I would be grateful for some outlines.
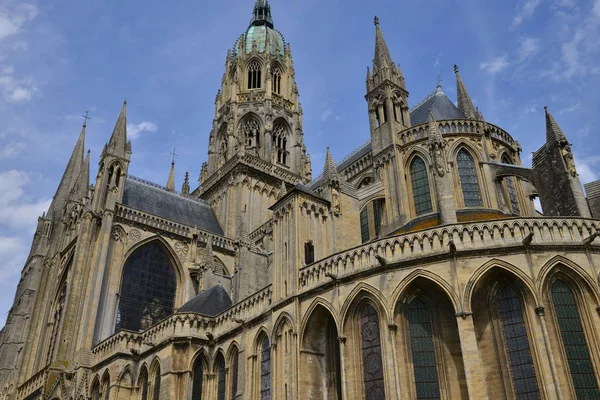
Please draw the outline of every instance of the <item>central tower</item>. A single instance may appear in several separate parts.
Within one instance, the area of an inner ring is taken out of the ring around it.
[[[197,194],[209,202],[217,214],[227,236],[235,238],[239,216],[246,211],[247,225],[250,232],[262,225],[270,218],[269,207],[276,201],[283,184],[294,185],[300,181],[308,182],[311,178],[311,164],[303,141],[302,122],[302,110],[298,100],[298,92],[290,46],[286,44],[282,34],[275,29],[268,0],[256,0],[249,26],[236,42],[233,49],[227,51],[225,72],[215,102],[215,115],[209,141],[208,162],[203,164]]]

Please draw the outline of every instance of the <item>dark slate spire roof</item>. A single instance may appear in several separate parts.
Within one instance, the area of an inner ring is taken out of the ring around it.
[[[182,306],[177,312],[191,312],[213,317],[228,309],[232,306],[232,301],[228,294],[222,286],[219,284],[202,292]]]
[[[126,180],[123,198],[123,205],[180,223],[213,233],[219,235],[223,235],[223,231],[213,210],[210,206],[201,200],[181,195],[167,191],[164,187],[130,176]]]
[[[410,115],[412,125],[415,126],[429,121],[429,113],[430,109],[436,121],[444,120],[459,119],[465,119],[465,116],[458,108],[445,94],[440,86],[438,86],[435,92],[429,96],[412,110]]]

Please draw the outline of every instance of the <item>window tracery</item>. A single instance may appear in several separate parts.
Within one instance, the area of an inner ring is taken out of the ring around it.
[[[503,342],[508,361],[512,384],[516,399],[538,399],[539,395],[536,374],[532,358],[529,341],[524,320],[523,307],[519,294],[510,286],[505,286],[496,292],[496,300],[501,328]]]
[[[261,75],[262,69],[260,63],[257,61],[253,61],[248,64],[247,68],[248,74],[248,89],[257,89],[261,88],[261,80],[262,76]]]
[[[588,344],[584,334],[577,302],[571,288],[563,281],[559,279],[554,282],[551,289],[551,294],[561,336],[568,363],[568,367],[573,383],[577,398],[586,399],[593,399],[600,398],[600,392],[596,378],[595,373],[590,355]]]
[[[380,400],[385,399],[384,381],[380,335],[379,317],[374,307],[369,304],[365,304],[361,311],[359,319],[362,343],[361,344],[363,371],[363,378],[365,394],[367,400]]]
[[[255,118],[249,118],[243,122],[241,129],[243,137],[245,141],[245,145],[247,149],[251,149],[259,146],[259,138],[260,126],[258,122]]]
[[[67,284],[66,279],[62,284],[59,294],[54,307],[53,320],[52,324],[52,328],[48,350],[46,358],[46,362],[48,363],[52,360],[60,331],[61,323],[62,323],[63,311],[66,298],[67,290]],[[72,258],[68,265],[71,266]]]
[[[281,83],[282,79],[281,75],[281,71],[278,66],[274,66],[271,71],[272,92],[276,93],[277,94],[281,94]]]
[[[478,180],[475,164],[473,158],[465,149],[461,149],[459,152],[457,157],[458,171],[463,197],[465,207],[478,207],[482,206],[482,202]]]
[[[116,331],[123,329],[138,331],[146,329],[168,316],[173,312],[176,287],[175,271],[165,248],[160,242],[154,241],[136,250],[128,259],[125,264],[122,280],[116,325]]]
[[[287,129],[283,124],[279,123],[275,126],[272,136],[273,150],[273,155],[274,161],[281,164],[288,165],[288,154],[287,146],[288,148]]]
[[[414,203],[416,216],[432,212],[433,211],[427,170],[424,160],[418,156],[413,159],[410,168]]]

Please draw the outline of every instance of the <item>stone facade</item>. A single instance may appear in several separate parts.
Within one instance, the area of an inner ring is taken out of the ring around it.
[[[228,53],[208,149],[208,162],[202,165],[198,188],[191,191],[187,175],[180,194],[175,191],[173,166],[166,188],[127,174],[132,152],[126,129],[126,103],[101,156],[95,184],[90,186],[89,157],[84,155],[85,125],[48,211],[40,219],[6,325],[0,334],[0,399],[329,399],[567,399],[600,398],[600,248],[596,182],[587,187],[588,200],[584,196],[566,136],[546,109],[547,141],[535,155],[532,170],[521,165],[520,146],[507,132],[487,121],[472,102],[457,66],[457,105],[451,102],[440,87],[411,109],[408,102],[408,88],[399,65],[393,62],[377,18],[374,62],[367,74],[366,102],[370,125],[370,140],[336,165],[328,149],[323,173],[314,179],[303,139],[302,118],[290,47],[275,28],[267,0],[257,0],[249,27]],[[545,214],[536,211],[532,200],[539,195]]]

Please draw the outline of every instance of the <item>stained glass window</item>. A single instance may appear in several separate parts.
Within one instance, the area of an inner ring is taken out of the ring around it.
[[[465,207],[477,207],[482,206],[482,202],[479,187],[477,174],[474,161],[470,154],[465,150],[463,149],[459,151],[457,158],[458,170]]]
[[[361,236],[362,242],[364,243],[368,241],[369,239],[369,230],[368,211],[366,206],[361,212],[360,214]]]
[[[148,391],[149,387],[148,376],[147,370],[143,369],[141,375],[140,381],[141,395],[141,400],[147,400],[148,396]]]
[[[237,350],[236,349],[231,359],[231,367],[230,367],[232,372],[231,375],[231,399],[235,399],[238,389],[238,358],[239,354]]]
[[[217,400],[225,400],[226,392],[226,379],[225,360],[222,354],[219,353],[216,360],[215,366],[217,374]]]
[[[128,259],[124,268],[116,326],[116,330],[125,329],[136,331],[144,330],[165,318],[173,312],[176,287],[175,273],[167,251],[161,243],[154,241],[135,251]]]
[[[373,201],[373,207],[375,235],[378,237],[380,232],[381,223],[382,217],[382,212],[383,200],[380,199],[378,200]]]
[[[193,372],[192,400],[202,400],[203,379],[204,369],[202,359],[201,357],[198,357],[195,362]]]
[[[510,200],[511,204],[511,210],[514,215],[520,215],[520,208],[517,194],[515,184],[514,177],[511,176],[506,178],[506,185]],[[512,161],[504,154],[502,161],[505,164],[512,164]]]
[[[152,400],[160,400],[160,392],[161,378],[161,374],[160,367],[157,367],[156,371],[155,372],[153,388],[153,396]]]
[[[361,347],[362,351],[363,370],[364,376],[363,378],[366,398],[368,400],[381,400],[385,399],[384,381],[380,337],[380,331],[379,318],[376,310],[371,305],[367,304],[362,309],[360,315],[360,324],[362,343]]]
[[[410,336],[410,341],[414,371],[417,399],[440,399],[439,381],[436,364],[431,318],[429,309],[425,303],[417,297],[410,304],[408,310],[408,317]]]
[[[586,339],[584,335],[579,312],[576,300],[569,286],[559,279],[552,285],[552,294],[553,302],[559,326],[571,376],[576,394],[578,399],[600,399],[600,393],[592,364]]]
[[[412,162],[410,170],[412,182],[413,195],[415,206],[416,215],[419,215],[432,212],[433,211],[431,199],[429,183],[427,171],[425,163],[420,157],[415,157]]]
[[[261,367],[260,374],[261,372],[260,400],[271,400],[270,383],[271,385],[270,378],[271,371],[270,356],[270,343],[268,337],[265,337],[262,342],[261,349],[261,354],[260,359]]]
[[[528,400],[539,399],[539,391],[527,333],[524,320],[522,303],[519,295],[511,286],[506,286],[497,292],[496,299],[502,329],[502,333],[510,370],[516,400]]]

